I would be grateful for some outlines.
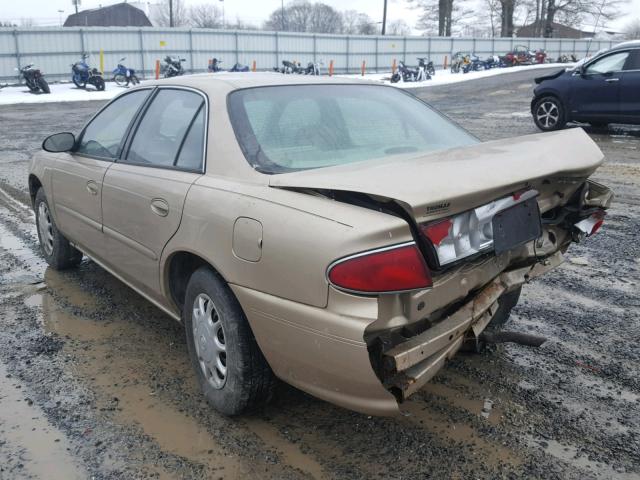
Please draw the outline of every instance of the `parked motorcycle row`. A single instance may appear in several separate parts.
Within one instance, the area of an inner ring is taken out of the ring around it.
[[[293,74],[316,75],[320,75],[320,65],[324,64],[321,62],[308,62],[306,67],[303,67],[300,62],[283,60],[281,67],[274,67],[273,70],[280,73],[285,74]]]
[[[433,62],[423,57],[418,57],[418,66],[414,68],[406,66],[404,62],[400,61],[396,71],[392,74],[391,83],[406,82],[419,82],[431,79],[435,74],[435,68]]]
[[[483,60],[473,52],[456,52],[452,57],[450,69],[451,73],[467,73],[471,71],[487,70],[493,68],[503,68],[524,65],[528,65],[550,63],[552,60],[543,49],[532,51],[527,46],[521,45],[517,45],[509,52],[501,56],[497,55],[492,55]],[[572,60],[567,57],[562,63],[566,63]]]

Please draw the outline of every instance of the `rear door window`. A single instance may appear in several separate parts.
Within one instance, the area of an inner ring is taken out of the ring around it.
[[[624,71],[636,70],[640,70],[640,49],[636,49],[631,51],[630,55],[628,57],[624,66]]]
[[[204,107],[204,98],[199,94],[192,91],[177,89],[161,89],[152,100],[136,130],[124,162],[151,166],[191,168],[195,164],[199,170],[203,157]],[[181,150],[186,146],[185,154],[181,158]],[[188,134],[193,127],[193,138]],[[199,149],[199,157],[195,152]]]

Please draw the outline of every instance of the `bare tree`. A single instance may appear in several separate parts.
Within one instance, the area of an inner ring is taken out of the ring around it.
[[[192,26],[198,28],[219,28],[223,27],[222,14],[221,10],[214,5],[210,4],[201,4],[193,6],[189,9],[189,16]]]
[[[636,18],[626,23],[623,29],[624,34],[626,39],[631,40],[640,39],[640,18]]]
[[[500,0],[484,0],[484,6],[488,15],[490,37],[494,37],[497,36],[498,26],[501,22],[501,5]]]
[[[189,12],[182,0],[162,0],[155,11],[153,20],[158,26],[169,27],[171,24],[171,17],[173,17],[173,26],[178,27],[189,25]]]
[[[378,25],[367,14],[353,10],[349,10],[342,12],[342,25],[343,23],[342,33],[351,34],[359,34],[370,35],[378,33]]]
[[[0,27],[16,27],[18,26],[10,21],[0,21]]]
[[[20,26],[24,28],[29,28],[35,26],[35,22],[33,18],[28,17],[24,17],[20,19]]]
[[[407,36],[411,34],[411,29],[407,22],[402,19],[398,19],[391,22],[387,25],[387,33],[391,35]]]
[[[339,33],[343,30],[342,15],[331,6],[318,2],[313,4],[306,0],[296,0],[287,4],[284,10],[279,8],[273,11],[264,25],[265,29],[280,31],[281,30],[299,32],[332,33]]]
[[[418,19],[416,27],[423,30],[431,31],[434,23],[438,25],[438,36],[452,36],[454,23],[458,27],[462,27],[461,21],[473,13],[465,4],[465,0],[407,0],[407,3],[422,12]]]

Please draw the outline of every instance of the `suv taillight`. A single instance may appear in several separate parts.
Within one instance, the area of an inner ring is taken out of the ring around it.
[[[355,293],[372,294],[406,291],[427,288],[432,286],[431,274],[421,253],[414,242],[407,243],[365,252],[341,259],[333,263],[328,270],[328,278],[331,284],[340,289]]]

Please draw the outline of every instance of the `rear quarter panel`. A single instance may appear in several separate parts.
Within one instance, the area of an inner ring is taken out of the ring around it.
[[[206,176],[198,180],[190,190],[185,203],[182,221],[178,231],[165,248],[161,263],[164,274],[164,291],[168,299],[168,261],[173,253],[180,251],[193,252],[206,260],[230,283],[316,307],[327,306],[328,286],[325,270],[331,262],[344,256],[374,248],[412,240],[410,229],[404,220],[382,213],[305,194],[253,184],[247,184]],[[254,240],[261,243],[261,254],[258,261],[248,261],[234,255],[233,244],[234,225],[239,217],[257,220],[262,226],[262,237]]]

